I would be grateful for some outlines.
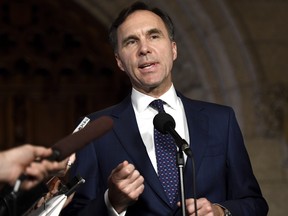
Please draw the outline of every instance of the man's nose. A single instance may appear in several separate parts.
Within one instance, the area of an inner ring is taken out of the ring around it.
[[[139,48],[139,55],[146,55],[151,52],[151,49],[148,42],[146,41],[141,41]]]

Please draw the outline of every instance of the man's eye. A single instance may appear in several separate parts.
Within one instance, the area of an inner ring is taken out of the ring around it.
[[[152,37],[150,38],[155,39],[159,38],[159,35],[158,34],[154,34],[150,36]]]
[[[130,40],[126,42],[126,45],[132,45],[136,43],[136,40]]]

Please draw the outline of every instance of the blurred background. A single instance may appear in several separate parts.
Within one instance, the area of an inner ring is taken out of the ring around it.
[[[162,0],[154,1],[146,1],[167,11],[173,19],[176,29],[176,39],[178,47],[178,56],[173,73],[175,86],[188,97],[228,105],[233,107],[242,130],[255,174],[259,181],[262,191],[270,206],[269,216],[282,216],[287,214],[288,182],[288,27],[287,22],[288,0]],[[80,117],[121,101],[130,90],[129,79],[117,68],[112,50],[108,42],[107,33],[109,26],[120,10],[134,1],[124,0],[105,1],[95,0],[0,0],[0,149],[2,150],[28,142],[33,144],[49,146],[73,131],[77,121]]]

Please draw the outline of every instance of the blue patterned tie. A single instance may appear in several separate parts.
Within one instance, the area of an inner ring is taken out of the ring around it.
[[[158,130],[154,128],[154,138],[156,154],[158,174],[161,183],[169,199],[170,204],[172,205],[176,202],[176,198],[178,194],[178,181],[179,183],[178,175],[178,171],[176,163],[176,159],[177,149],[173,139],[170,134],[161,134]],[[165,112],[163,105],[163,101],[159,99],[151,101],[150,106],[155,109],[159,112]]]

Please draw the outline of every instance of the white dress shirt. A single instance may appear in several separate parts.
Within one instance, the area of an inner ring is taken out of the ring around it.
[[[158,98],[154,98],[146,95],[134,89],[133,88],[131,97],[132,103],[134,109],[139,130],[143,141],[150,159],[155,170],[157,173],[157,166],[155,149],[154,140],[154,132],[153,119],[158,112],[158,111],[149,106],[152,101],[156,99],[160,99],[165,102],[164,106],[164,110],[174,118],[176,125],[175,129],[179,134],[182,138],[189,142],[189,135],[186,118],[183,105],[181,99],[177,95],[173,85],[172,85],[170,89],[164,94]]]
[[[139,131],[148,154],[156,173],[157,173],[157,165],[155,149],[154,142],[154,133],[153,118],[159,112],[148,105],[155,99],[160,99],[165,102],[164,105],[164,110],[174,118],[176,124],[175,129],[182,138],[186,140],[189,145],[189,134],[186,117],[181,99],[177,95],[173,84],[168,91],[164,94],[158,98],[154,98],[150,96],[144,94],[140,92],[133,88],[132,90],[131,99],[137,122]],[[119,214],[114,210],[109,201],[108,196],[107,190],[105,196],[105,200],[110,216],[125,216],[126,211]],[[184,154],[185,162],[186,160],[186,155]]]

